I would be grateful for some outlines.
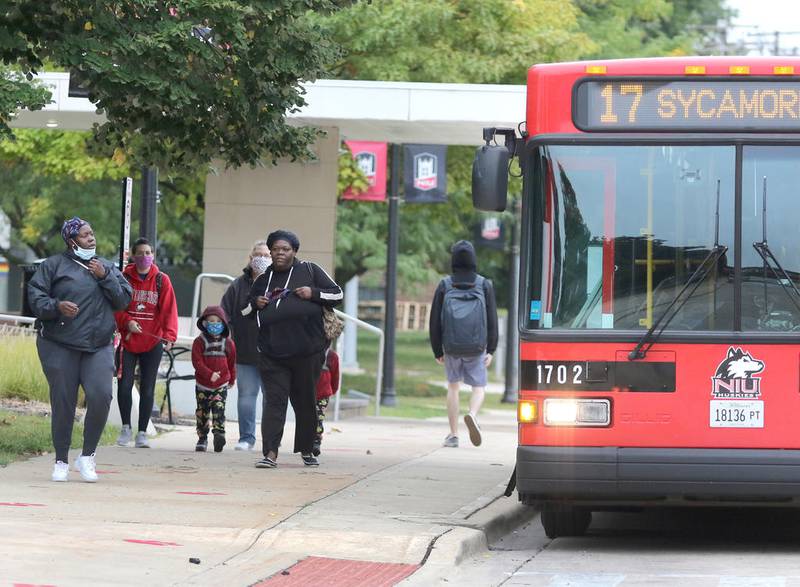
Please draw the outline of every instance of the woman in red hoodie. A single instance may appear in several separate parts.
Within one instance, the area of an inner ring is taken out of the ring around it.
[[[132,439],[131,422],[132,394],[135,367],[138,361],[140,369],[138,432],[135,441],[135,447],[149,448],[146,432],[154,402],[155,385],[159,366],[164,349],[169,350],[176,340],[178,320],[175,296],[169,277],[160,271],[154,263],[152,247],[146,239],[140,237],[133,245],[133,262],[126,266],[123,273],[134,289],[129,308],[116,314],[117,327],[122,336],[121,351],[122,374],[118,388],[118,402],[123,426],[117,441],[118,445],[127,446]]]

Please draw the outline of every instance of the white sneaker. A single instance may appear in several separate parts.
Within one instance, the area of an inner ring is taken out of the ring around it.
[[[68,481],[69,465],[62,461],[57,461],[54,467],[51,479],[55,482],[64,482]]]
[[[150,444],[149,444],[146,432],[138,431],[135,440],[135,448],[150,448]]]
[[[254,445],[252,445],[249,443],[245,441],[240,441],[235,445],[234,450],[239,451],[251,451],[254,449]]]
[[[75,462],[75,468],[80,474],[84,481],[93,483],[98,481],[98,476],[96,472],[95,454],[87,456],[79,456]]]
[[[120,432],[116,442],[120,446],[127,446],[131,442],[132,438],[132,433],[131,426],[127,425],[123,425]]]

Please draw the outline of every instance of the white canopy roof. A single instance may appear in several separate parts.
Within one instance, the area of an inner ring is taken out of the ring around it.
[[[308,106],[288,117],[298,124],[339,127],[343,139],[370,140],[405,143],[425,143],[459,145],[477,145],[482,143],[481,129],[486,126],[516,127],[525,117],[525,87],[504,85],[446,84],[369,81],[320,80],[306,85]],[[71,130],[88,130],[94,122],[103,122],[103,117],[96,114],[94,106],[86,99],[68,97],[69,73],[44,73],[39,78],[52,89],[53,102],[40,111],[21,111],[13,123],[15,127],[42,128],[47,127]]]

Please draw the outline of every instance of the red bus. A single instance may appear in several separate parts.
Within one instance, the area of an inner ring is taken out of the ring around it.
[[[542,507],[542,522],[549,537],[584,534],[594,510],[666,505],[797,505],[800,497],[800,151],[800,58],[693,57],[618,60],[537,65],[529,70],[526,122],[521,139],[512,129],[486,129],[473,167],[473,199],[479,209],[498,210],[505,208],[508,158],[517,155],[523,172],[520,307],[520,375],[516,485],[521,502]]]

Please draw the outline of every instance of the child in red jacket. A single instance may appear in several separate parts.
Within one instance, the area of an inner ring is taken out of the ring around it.
[[[322,437],[324,430],[323,424],[325,417],[325,410],[329,402],[329,398],[337,393],[339,389],[339,355],[331,348],[327,349],[325,361],[321,374],[317,384],[316,396],[317,418],[316,436],[313,448],[313,452],[314,456],[320,456]]]
[[[209,417],[211,417],[215,452],[221,452],[225,444],[225,410],[228,387],[234,384],[236,377],[236,350],[234,342],[229,337],[230,332],[224,310],[218,306],[208,306],[198,320],[197,325],[202,332],[194,341],[192,349],[192,363],[195,369],[197,411],[196,409],[196,423],[198,438],[195,450],[204,453],[207,449],[207,437],[209,430]]]

